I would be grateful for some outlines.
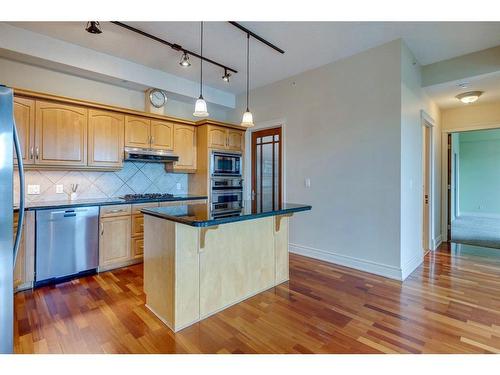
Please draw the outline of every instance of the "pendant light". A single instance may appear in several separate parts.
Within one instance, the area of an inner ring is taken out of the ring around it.
[[[201,38],[200,57],[201,55],[200,64],[200,95],[195,104],[195,110],[193,114],[193,116],[198,117],[205,117],[209,116],[209,114],[207,110],[207,105],[204,99],[202,94],[203,80],[203,20],[201,23]]]
[[[249,109],[249,48],[250,34],[247,34],[247,73],[246,100],[246,110],[243,116],[241,124],[243,126],[249,127],[253,127],[254,125],[253,120],[253,116]]]

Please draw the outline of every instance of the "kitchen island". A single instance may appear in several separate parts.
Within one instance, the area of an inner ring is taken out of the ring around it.
[[[176,332],[234,304],[281,283],[289,280],[288,251],[288,231],[289,219],[294,213],[310,210],[312,206],[284,203],[275,209],[252,209],[250,202],[245,202],[242,212],[215,218],[210,215],[210,206],[206,204],[183,205],[174,207],[143,208],[144,218],[144,290],[146,294],[146,306],[171,329]]]

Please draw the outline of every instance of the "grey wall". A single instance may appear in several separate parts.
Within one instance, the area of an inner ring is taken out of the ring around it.
[[[307,203],[313,206],[312,211],[295,215],[291,221],[290,240],[292,251],[398,278],[400,270],[400,151],[401,143],[400,126],[401,120],[400,43],[396,41],[282,81],[251,91],[250,108],[259,127],[281,122],[285,122],[285,172],[286,200],[290,202]],[[238,97],[238,107],[233,116],[233,121],[241,121],[245,95]],[[303,182],[306,177],[311,179],[311,187],[306,189]],[[250,180],[248,172],[245,180]]]
[[[250,105],[256,125],[251,131],[280,124],[284,125],[285,167],[285,201],[312,204],[312,211],[295,215],[291,221],[290,238],[290,251],[395,278],[403,278],[417,266],[422,259],[422,142],[420,110],[437,111],[426,99],[420,87],[420,66],[413,64],[413,57],[399,39],[345,59],[251,91]],[[246,96],[240,95],[237,101],[238,106],[232,117],[233,121],[241,121]],[[250,185],[250,151],[246,163],[247,198]],[[435,141],[437,170],[439,170],[439,143]],[[304,178],[311,178],[311,188],[305,188]],[[440,209],[434,208],[438,230]],[[251,149],[249,131],[247,137],[247,151]]]

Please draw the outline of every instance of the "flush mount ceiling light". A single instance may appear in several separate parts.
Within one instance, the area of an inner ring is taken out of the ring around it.
[[[229,83],[231,75],[232,74],[228,72],[226,68],[224,71],[224,76],[223,74],[222,78],[225,82]]]
[[[243,115],[241,125],[243,126],[250,127],[254,126],[253,120],[253,116],[249,109],[249,50],[250,34],[247,34],[247,72],[246,93],[246,104],[247,104],[245,113]]]
[[[484,93],[481,91],[472,91],[468,92],[462,93],[456,96],[457,99],[466,104],[469,104],[474,102],[478,100],[478,98]]]
[[[184,52],[180,61],[179,64],[180,65],[183,67],[187,67],[191,66],[191,64],[189,60],[189,55],[185,52]]]
[[[88,32],[94,34],[101,34],[102,32],[100,25],[98,21],[88,21],[85,30]]]
[[[207,109],[207,105],[204,99],[202,94],[203,84],[203,21],[201,22],[200,37],[200,57],[201,55],[200,64],[200,95],[195,104],[195,110],[192,116],[199,117],[205,117],[209,116]]]

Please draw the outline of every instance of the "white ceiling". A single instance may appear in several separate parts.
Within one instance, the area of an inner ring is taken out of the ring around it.
[[[251,43],[251,88],[259,87],[329,63],[398,38],[403,38],[418,60],[423,65],[500,45],[500,22],[309,22],[243,22],[242,24],[286,51],[284,56],[253,39]],[[13,25],[135,62],[195,81],[199,79],[199,61],[193,57],[191,67],[186,69],[179,66],[180,53],[165,46],[107,22],[102,22],[103,33],[97,36],[84,31],[85,22],[12,22]],[[206,84],[235,94],[245,91],[245,61],[246,41],[245,34],[226,22],[206,22],[205,27],[205,39],[204,52],[205,56],[234,68],[240,72],[227,84],[221,80],[222,69],[205,63],[204,77]],[[199,22],[129,22],[130,25],[194,51],[199,51]]]
[[[492,102],[500,102],[500,72],[496,72],[494,73],[486,74],[432,86],[426,87],[425,90],[429,96],[441,109],[445,109],[469,105],[474,105]],[[483,91],[483,93],[475,103],[469,104],[464,104],[454,97],[461,93],[469,91]],[[459,87],[459,84],[463,84],[466,83],[466,88]]]

